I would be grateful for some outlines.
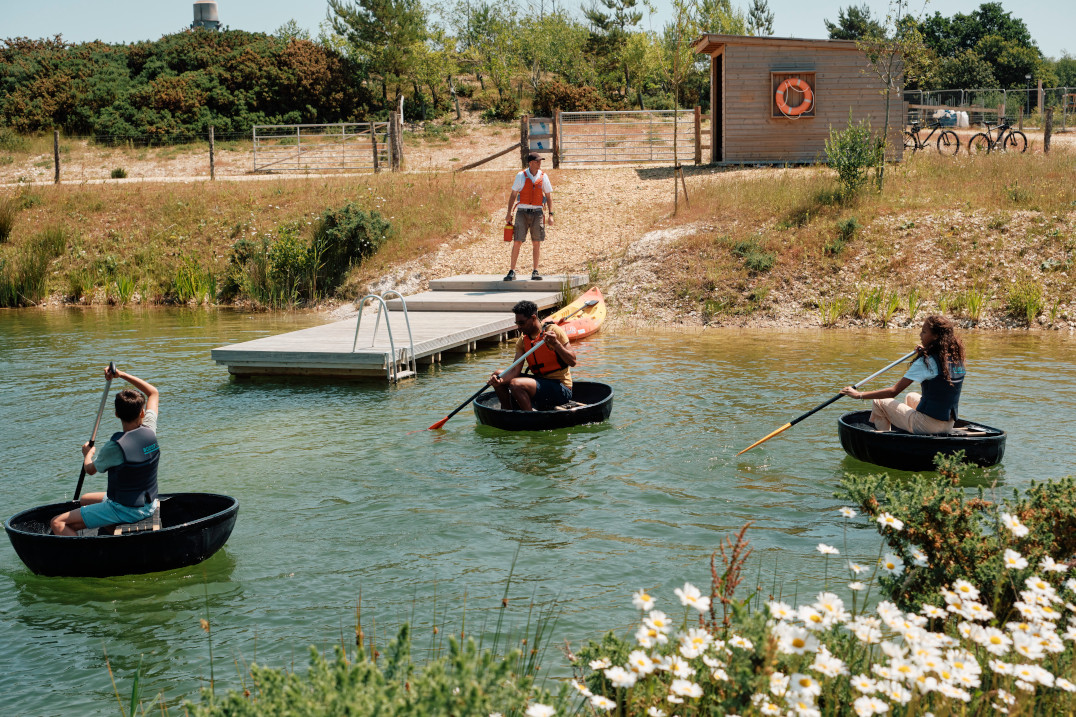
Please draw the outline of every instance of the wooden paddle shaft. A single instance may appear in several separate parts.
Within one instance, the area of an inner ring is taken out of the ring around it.
[[[103,414],[103,411],[109,394],[112,377],[106,377],[106,385],[100,403],[89,442],[90,447],[94,447],[96,437]],[[84,460],[77,483],[74,495],[74,500],[78,500],[80,495],[86,473]],[[118,372],[113,361],[109,363],[109,372],[114,375]]]

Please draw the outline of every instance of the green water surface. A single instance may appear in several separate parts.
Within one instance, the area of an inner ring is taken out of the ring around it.
[[[529,604],[558,605],[553,640],[578,642],[632,622],[631,590],[649,588],[673,611],[672,588],[685,582],[708,585],[710,555],[724,536],[752,520],[752,577],[785,594],[818,592],[826,566],[814,547],[821,542],[838,545],[850,558],[870,562],[880,545],[874,530],[859,523],[845,533],[832,493],[842,472],[875,470],[844,455],[836,436],[837,416],[865,405],[847,398],[743,457],[735,452],[914,347],[917,332],[720,330],[684,333],[604,332],[580,344],[577,377],[603,381],[615,387],[613,417],[606,425],[519,435],[479,426],[467,409],[436,433],[424,430],[478,388],[486,375],[511,361],[510,345],[455,359],[398,386],[328,380],[236,381],[209,359],[210,348],[321,323],[321,317],[170,310],[32,311],[0,312],[0,486],[4,518],[30,507],[69,498],[78,479],[79,445],[89,437],[108,359],[160,387],[161,490],[222,492],[242,503],[235,531],[224,549],[200,566],[163,573],[107,579],[41,578],[27,571],[8,544],[0,548],[0,709],[12,715],[119,714],[105,662],[106,651],[125,700],[141,659],[146,697],[163,692],[170,707],[194,696],[209,677],[208,640],[198,620],[210,619],[218,687],[239,687],[243,663],[305,667],[308,647],[353,641],[356,605],[362,595],[364,631],[382,638],[404,619],[414,622],[423,641],[436,624],[464,630],[489,638],[516,553],[507,620],[526,625]],[[1010,431],[1004,465],[983,483],[997,479],[1005,490],[1073,472],[1076,407],[1076,340],[1068,336],[1017,333],[968,335],[969,373],[960,407],[965,416]],[[115,417],[105,417],[102,438],[118,428]],[[555,671],[563,659],[553,650],[546,661]],[[88,478],[86,489],[103,489],[103,479]]]

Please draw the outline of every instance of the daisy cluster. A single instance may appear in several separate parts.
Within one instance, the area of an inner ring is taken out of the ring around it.
[[[1034,571],[1020,554],[1010,550],[1003,559],[1019,595],[1011,613],[999,618],[980,598],[980,590],[967,580],[956,580],[940,592],[945,604],[923,606],[920,612],[906,612],[886,600],[870,611],[849,609],[839,595],[823,590],[812,603],[796,606],[775,599],[766,603],[764,616],[712,632],[701,616],[710,609],[710,599],[689,583],[674,591],[685,611],[678,627],[643,589],[634,594],[632,602],[642,614],[628,658],[618,663],[605,656],[589,661],[590,679],[571,683],[594,713],[622,708],[622,714],[662,717],[712,711],[717,704],[749,714],[795,717],[821,717],[822,713],[860,715],[950,713],[984,713],[1034,710],[1035,693],[1074,693],[1070,645],[1076,638],[1076,579],[1067,578],[1068,566],[1045,557]],[[872,581],[880,571],[897,577],[907,569],[902,557],[883,554],[871,576],[864,566],[849,562],[850,574]],[[887,531],[903,531],[903,522],[886,512],[875,518]],[[1015,537],[1027,529],[1012,515],[1001,517]],[[927,557],[914,548],[909,552],[912,567],[927,567]],[[857,579],[849,587],[854,594],[867,587]],[[833,547],[818,546],[823,555],[839,554]],[[853,509],[843,508],[842,516],[855,517]],[[690,621],[691,610],[700,614]]]

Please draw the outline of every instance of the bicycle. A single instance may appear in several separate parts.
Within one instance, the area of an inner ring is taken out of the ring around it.
[[[913,120],[910,125],[912,129],[903,131],[904,149],[914,152],[925,148],[935,132],[942,127],[941,123],[936,121],[929,125],[930,132],[925,139],[920,139],[920,131],[924,129],[918,120]],[[949,156],[957,154],[960,148],[960,140],[958,135],[950,130],[943,130],[936,141],[937,151],[941,154]]]
[[[992,126],[988,123],[984,123],[987,132],[975,134],[968,143],[969,154],[988,153],[995,150],[1002,151],[1008,151],[1013,150],[1025,153],[1027,146],[1027,139],[1023,132],[1012,129],[1012,125],[1005,120],[996,125]],[[991,136],[992,129],[996,129],[998,133],[996,138]]]

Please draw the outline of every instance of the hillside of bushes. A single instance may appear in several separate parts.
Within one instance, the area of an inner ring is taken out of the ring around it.
[[[14,38],[0,41],[0,124],[24,134],[59,129],[70,135],[92,135],[102,141],[163,138],[185,134],[205,134],[211,125],[219,133],[248,132],[253,124],[314,123],[365,120],[371,111],[370,95],[363,84],[359,65],[323,45],[307,40],[233,30],[219,32],[196,30],[167,35],[156,41],[114,45],[98,42],[70,44],[57,37],[49,39]]]

